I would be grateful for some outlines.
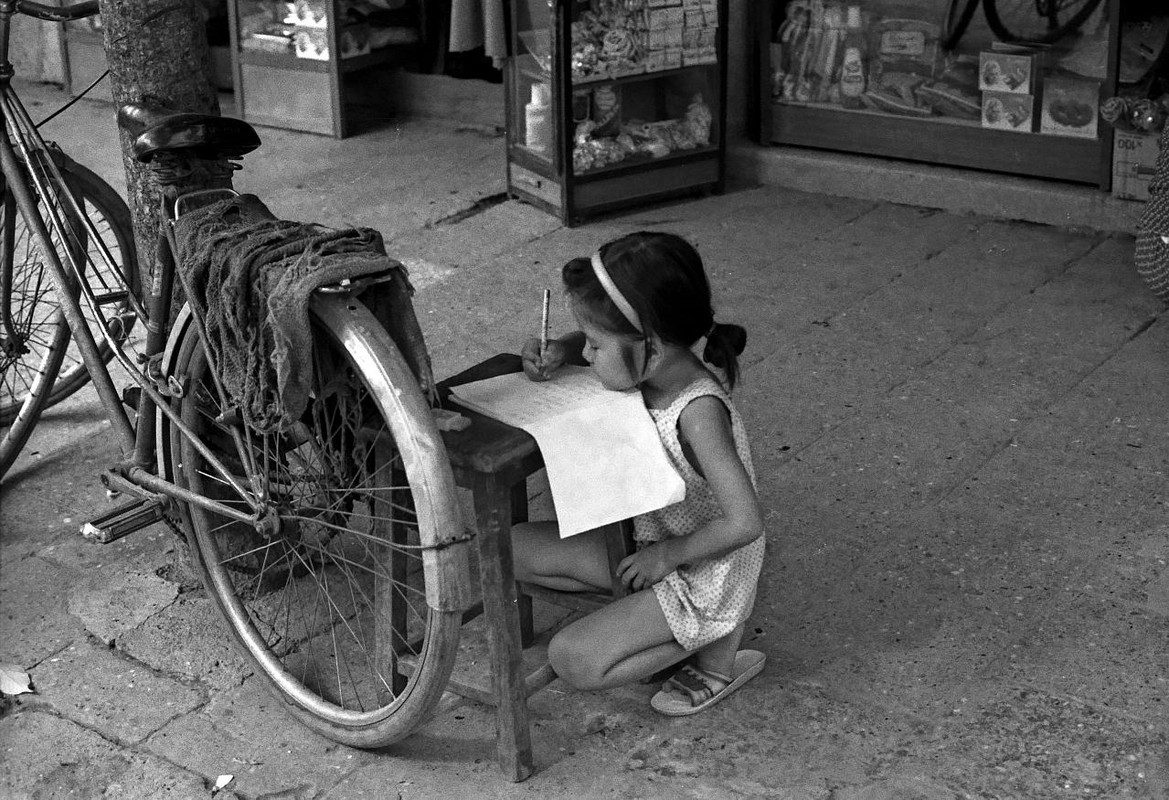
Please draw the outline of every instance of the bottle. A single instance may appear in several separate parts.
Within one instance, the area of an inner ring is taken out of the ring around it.
[[[551,147],[551,98],[550,85],[543,83],[534,83],[531,87],[531,100],[525,107],[525,146],[532,151],[543,154],[548,152]]]
[[[861,18],[861,10],[859,6],[849,6],[847,10],[846,32],[843,41],[839,83],[840,87],[841,104],[848,108],[859,108],[863,105],[861,98],[866,88],[867,52],[867,45]]]

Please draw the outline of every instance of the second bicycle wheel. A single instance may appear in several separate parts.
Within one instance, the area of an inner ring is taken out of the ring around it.
[[[387,335],[360,304],[333,297],[313,305],[314,371],[309,408],[298,422],[283,432],[261,432],[224,413],[207,358],[191,323],[172,361],[173,375],[185,376],[188,385],[179,404],[183,421],[225,466],[233,481],[226,480],[178,427],[165,423],[164,455],[171,478],[200,496],[242,511],[260,509],[257,525],[243,523],[193,504],[182,509],[194,565],[250,664],[296,718],[324,736],[355,747],[381,746],[403,738],[424,722],[445,689],[456,656],[468,568],[449,465],[431,415],[412,374]]]
[[[943,48],[948,51],[955,48],[964,35],[980,4],[981,0],[949,0],[949,5],[942,22],[941,40]]]
[[[1079,31],[1089,17],[1101,4],[1101,0],[984,0],[984,10],[989,27],[1003,42],[1047,44],[1054,43]]]
[[[20,343],[6,351],[0,372],[0,425],[10,426],[32,391],[48,379],[44,367],[49,349],[64,346],[61,364],[47,389],[46,408],[71,396],[88,381],[88,373],[77,348],[68,334],[39,244],[12,200],[11,192],[5,190],[0,220],[4,233],[1,243],[7,290],[9,319],[6,326]],[[80,224],[73,224],[79,235],[64,236],[50,230],[59,253],[65,240],[84,265],[84,274],[99,303],[100,322],[92,309],[82,300],[83,313],[95,333],[99,354],[105,363],[112,359],[113,350],[100,334],[100,325],[114,332],[117,341],[126,339],[135,320],[126,294],[139,292],[140,284],[130,213],[125,203],[111,187],[90,170],[57,153],[57,165],[78,204],[95,226],[96,233],[115,263],[106,263],[99,244]],[[59,197],[38,199],[42,217],[47,217],[50,206],[69,219],[64,203]]]

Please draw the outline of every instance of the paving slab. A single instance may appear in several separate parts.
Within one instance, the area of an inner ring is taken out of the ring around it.
[[[0,583],[0,661],[28,668],[66,647],[85,633],[83,625],[67,608],[67,598],[64,594],[46,593],[46,587],[65,587],[77,580],[81,572],[73,567],[63,567],[34,556],[2,562],[3,579]]]
[[[138,743],[169,722],[202,705],[206,700],[201,690],[161,674],[109,647],[87,640],[78,640],[67,648],[43,661],[31,672],[37,688],[35,699],[38,704],[44,703],[56,713],[73,720],[113,741],[132,744]]]
[[[12,800],[35,800],[72,797],[99,800],[157,800],[161,798],[210,798],[213,783],[148,753],[124,748],[71,721],[43,711],[28,711],[15,718],[0,719],[0,740],[3,753],[4,770],[0,770],[0,793]],[[215,800],[239,800],[229,789],[214,794]]]
[[[253,679],[231,690],[217,694],[212,703],[196,712],[179,717],[153,734],[144,744],[149,750],[189,771],[211,780],[220,774],[234,774],[231,790],[244,797],[286,796],[300,798],[314,798],[336,784],[348,771],[377,758],[376,754],[339,745],[312,732],[288,718],[269,694]]]
[[[119,571],[113,575],[92,573],[70,592],[68,603],[70,613],[82,620],[87,630],[107,646],[111,645],[121,634],[133,630],[174,601],[178,595],[179,587],[149,571]]]
[[[139,625],[119,635],[117,645],[122,652],[158,671],[205,684],[217,690],[225,691],[238,687],[251,672],[251,668],[241,655],[213,601],[199,590],[184,594],[144,619]]]

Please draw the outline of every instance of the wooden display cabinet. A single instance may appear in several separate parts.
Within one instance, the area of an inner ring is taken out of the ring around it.
[[[726,0],[510,0],[512,28],[511,54],[506,71],[508,193],[550,211],[570,225],[602,212],[690,193],[722,192],[725,181]]]
[[[774,64],[791,42],[778,41],[789,5],[782,0],[754,2],[756,40],[759,138],[761,143],[801,146],[1044,178],[1109,188],[1111,179],[1112,138],[1110,128],[1100,121],[1092,136],[1055,135],[1041,131],[1037,121],[1034,130],[1003,130],[986,126],[986,97],[975,84],[967,98],[976,104],[969,118],[937,112],[916,98],[921,98],[920,88],[911,88],[904,109],[894,113],[868,105],[852,109],[842,107],[840,100],[790,98],[790,78],[783,68],[790,60]],[[977,85],[980,53],[994,47],[980,7],[960,45],[947,53],[938,44],[934,81],[944,68],[952,67],[960,57],[973,67]],[[1116,93],[1119,19],[1118,0],[1105,0],[1103,21],[1107,26],[1107,46],[1101,50],[1099,85],[1091,103],[1094,116],[1100,99]],[[1044,74],[1062,75],[1058,66],[1075,38],[1043,49],[1036,62]],[[949,0],[917,0],[919,23],[941,23]],[[861,6],[867,13],[879,14],[879,3],[842,0],[840,7]],[[1043,110],[1042,93],[1033,100],[1036,121]],[[881,44],[878,36],[870,36],[869,58]],[[905,48],[910,37],[904,35],[894,43]],[[1055,83],[1047,79],[1049,92]],[[929,78],[920,85],[930,86]]]
[[[351,132],[353,118],[351,101],[357,80],[374,68],[401,64],[414,55],[417,42],[400,41],[378,48],[370,29],[347,19],[345,0],[229,0],[233,71],[238,113],[242,118],[258,124],[343,137]]]

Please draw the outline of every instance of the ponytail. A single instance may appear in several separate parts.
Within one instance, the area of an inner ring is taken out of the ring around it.
[[[740,325],[713,322],[707,335],[707,339],[702,356],[704,361],[711,364],[724,372],[729,387],[734,388],[739,373],[738,358],[745,348],[747,336],[746,330]]]

